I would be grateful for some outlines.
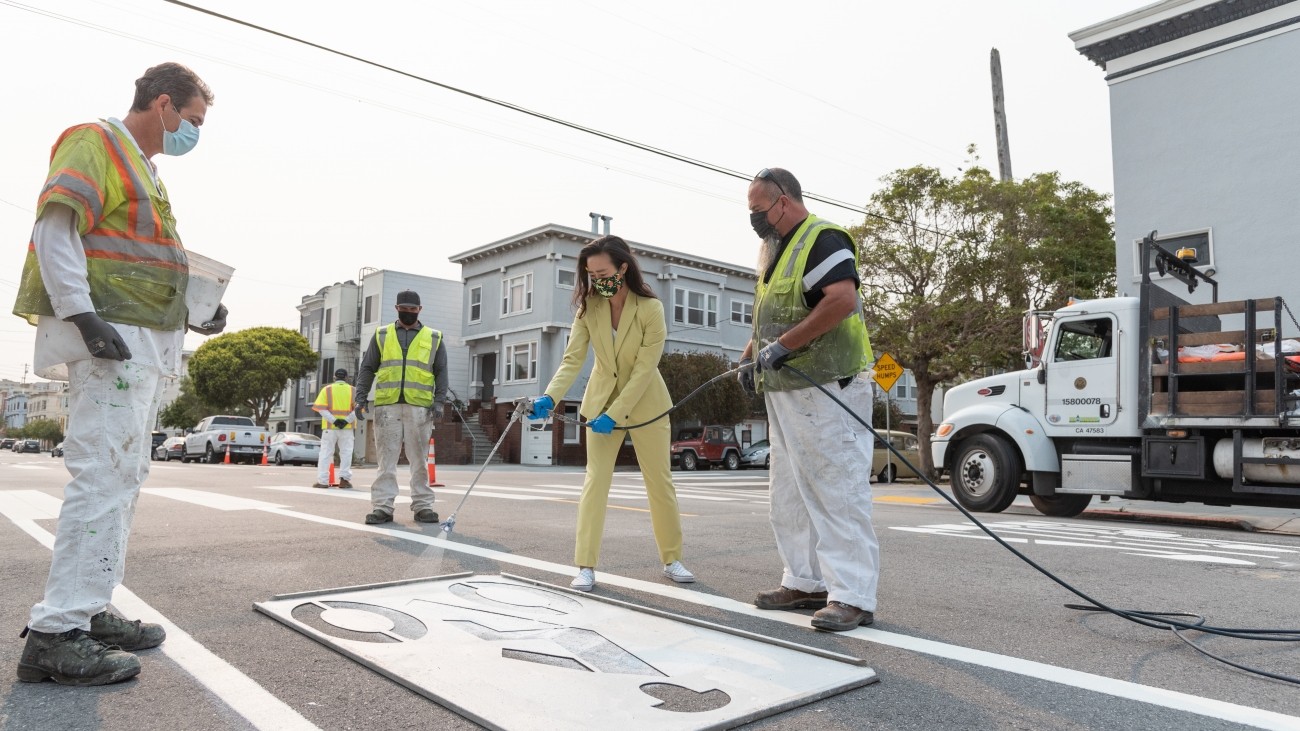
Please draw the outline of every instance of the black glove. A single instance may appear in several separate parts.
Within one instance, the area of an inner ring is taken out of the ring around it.
[[[131,353],[118,332],[113,326],[93,312],[85,312],[65,318],[77,327],[92,357],[122,361],[131,359]]]
[[[212,319],[204,323],[200,326],[189,326],[189,330],[205,335],[213,335],[221,333],[226,328],[228,311],[224,304],[220,304]]]
[[[358,420],[364,420],[364,412],[367,407],[367,400],[358,400],[355,406],[354,412]]]
[[[345,418],[339,418],[333,421],[333,425],[339,429],[343,429],[347,427],[349,423]]]
[[[737,373],[737,379],[744,392],[751,396],[756,395],[755,372],[752,358],[746,357],[740,361],[741,370]]]
[[[757,357],[760,368],[775,371],[779,370],[785,362],[793,355],[793,351],[786,347],[778,339],[773,341],[759,351]]]
[[[435,423],[441,423],[443,414],[443,406],[441,402],[436,402],[427,409],[427,415],[429,420]]]

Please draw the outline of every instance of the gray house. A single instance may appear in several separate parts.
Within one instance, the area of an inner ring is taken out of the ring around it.
[[[1102,67],[1110,92],[1117,251],[1117,281],[1120,293],[1135,294],[1141,274],[1138,241],[1154,229],[1169,246],[1197,248],[1199,268],[1218,275],[1221,300],[1288,294],[1298,289],[1290,263],[1300,240],[1300,217],[1296,178],[1300,163],[1296,120],[1300,118],[1300,88],[1291,75],[1300,63],[1300,3],[1283,0],[1164,0],[1070,34],[1079,52]],[[1203,287],[1192,298],[1205,301],[1210,293]]]
[[[450,261],[461,265],[464,290],[463,334],[469,357],[469,399],[500,402],[539,394],[560,364],[575,312],[572,299],[578,276],[577,255],[597,234],[552,223],[451,256]],[[648,283],[664,303],[667,322],[666,352],[699,351],[719,354],[736,363],[748,339],[752,321],[755,278],[754,270],[680,252],[629,241]],[[539,437],[531,446],[527,439],[521,448],[524,463],[551,463],[550,442]],[[590,359],[564,399],[566,415],[574,417],[590,371]],[[749,442],[766,437],[762,422],[742,424],[739,433]],[[577,444],[580,438],[576,428],[568,427],[563,444]]]

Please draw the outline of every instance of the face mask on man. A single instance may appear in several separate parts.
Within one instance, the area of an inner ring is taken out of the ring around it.
[[[419,313],[415,312],[399,311],[398,316],[399,321],[404,325],[408,327],[414,325],[417,321]]]
[[[199,137],[199,129],[182,116],[177,131],[169,131],[164,121],[163,126],[163,153],[168,155],[177,156],[183,155],[192,150],[197,144]],[[173,106],[179,116],[179,109]],[[160,122],[162,117],[160,112]]]
[[[767,215],[776,205],[780,198],[778,198],[769,208],[763,211],[755,211],[750,213],[750,220],[751,226],[760,239],[765,239],[777,233],[775,226],[767,220]]]
[[[600,295],[606,298],[612,298],[618,291],[623,283],[623,277],[616,275],[611,277],[602,278],[592,277],[592,285],[595,291]]]

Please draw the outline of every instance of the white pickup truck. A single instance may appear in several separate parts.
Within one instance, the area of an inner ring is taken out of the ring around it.
[[[203,418],[196,427],[187,430],[182,462],[205,460],[209,463],[223,462],[228,450],[232,462],[243,460],[254,462],[260,459],[269,435],[265,428],[257,426],[249,416],[216,415]]]

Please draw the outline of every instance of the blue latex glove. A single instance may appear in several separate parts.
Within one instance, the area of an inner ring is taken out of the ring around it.
[[[594,433],[606,435],[611,434],[616,424],[616,422],[607,414],[602,414],[590,423],[590,427]]]
[[[792,355],[792,351],[786,347],[777,339],[760,350],[757,357],[758,363],[760,368],[776,371],[780,369],[787,359]]]
[[[534,420],[548,418],[555,405],[553,399],[547,395],[543,395],[534,399],[532,403],[532,409],[529,414],[528,418]]]
[[[756,395],[755,374],[752,358],[746,357],[740,361],[741,369],[737,375],[737,379],[745,393],[752,396]]]

